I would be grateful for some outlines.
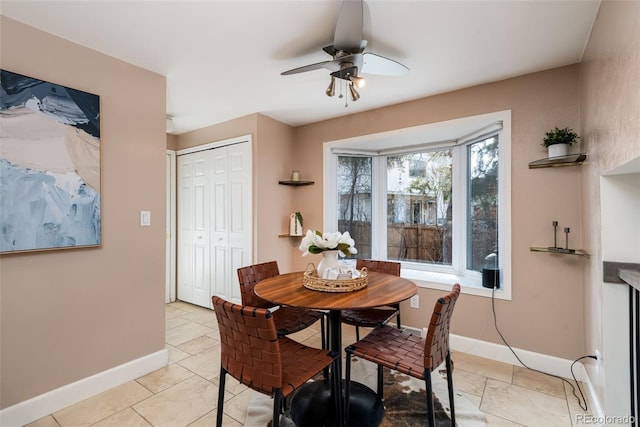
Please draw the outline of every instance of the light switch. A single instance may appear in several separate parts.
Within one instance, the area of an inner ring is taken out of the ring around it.
[[[149,211],[140,211],[140,226],[150,226],[151,224],[151,212]]]

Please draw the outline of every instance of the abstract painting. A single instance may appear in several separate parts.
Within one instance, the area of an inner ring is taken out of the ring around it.
[[[100,185],[101,181],[100,110],[99,96],[4,70],[0,70],[0,253],[80,247],[98,246],[102,243]]]

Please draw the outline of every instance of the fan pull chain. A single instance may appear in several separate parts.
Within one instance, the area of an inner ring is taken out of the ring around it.
[[[348,98],[350,97],[346,96],[345,97],[345,108],[348,108]],[[348,81],[344,80],[345,88],[345,93],[347,90],[347,82]]]

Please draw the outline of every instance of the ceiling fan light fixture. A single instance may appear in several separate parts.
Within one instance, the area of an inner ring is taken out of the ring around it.
[[[360,97],[360,95],[357,91],[353,83],[349,84],[349,89],[351,96],[353,102],[357,101]]]
[[[331,76],[331,80],[329,85],[325,92],[327,96],[331,97],[335,95],[335,77],[333,76]]]
[[[350,79],[353,85],[358,88],[363,88],[366,84],[366,80],[364,77],[356,76],[351,76]]]

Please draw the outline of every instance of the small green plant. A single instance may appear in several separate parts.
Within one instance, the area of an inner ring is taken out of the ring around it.
[[[580,137],[570,128],[564,128],[560,129],[556,126],[554,129],[545,133],[545,137],[542,144],[544,147],[548,147],[552,145],[561,144],[566,144],[570,145],[577,142]]]
[[[295,217],[298,222],[299,222],[301,227],[302,227],[303,223],[303,218],[300,212],[296,211],[298,212],[295,212]]]

